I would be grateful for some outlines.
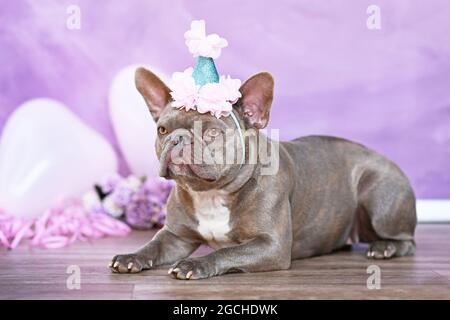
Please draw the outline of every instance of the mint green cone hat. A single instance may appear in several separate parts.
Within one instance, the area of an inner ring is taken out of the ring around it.
[[[213,58],[207,57],[199,56],[193,71],[192,75],[197,85],[202,86],[209,83],[219,83],[219,75],[216,68]]]

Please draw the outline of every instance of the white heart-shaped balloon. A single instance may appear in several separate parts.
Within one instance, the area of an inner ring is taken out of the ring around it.
[[[85,124],[62,104],[51,99],[42,98],[30,100],[23,104],[15,110],[6,123],[0,142],[0,207],[8,213],[21,217],[34,217],[39,215],[47,208],[66,198],[77,197],[90,188],[106,174],[117,171],[117,157],[109,142],[94,130]]]
[[[114,78],[111,85],[109,95],[109,107],[110,117],[120,148],[127,163],[132,173],[139,176],[158,176],[159,164],[155,150],[156,126],[150,114],[143,98],[137,90],[135,86],[134,74],[136,69],[142,65],[131,65],[121,70]],[[160,77],[164,81],[168,78],[161,73],[151,67],[146,67]]]

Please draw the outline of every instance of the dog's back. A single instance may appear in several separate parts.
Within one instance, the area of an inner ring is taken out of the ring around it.
[[[320,254],[328,253],[345,245],[350,237],[354,239],[380,246],[380,241],[389,241],[380,247],[382,252],[368,253],[370,257],[411,254],[414,250],[413,238],[416,222],[415,199],[413,191],[405,174],[391,161],[360,144],[339,138],[324,136],[307,136],[288,142],[281,143],[281,147],[291,157],[295,167],[295,185],[291,198],[291,205],[293,232],[293,258],[305,257]]]

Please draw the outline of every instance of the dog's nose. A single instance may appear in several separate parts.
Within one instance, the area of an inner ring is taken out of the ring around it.
[[[182,142],[183,138],[181,135],[179,135],[172,137],[171,140],[172,145],[177,145]]]
[[[174,146],[178,145],[179,144],[190,144],[191,140],[189,134],[184,132],[181,132],[174,135],[170,138],[170,143]]]

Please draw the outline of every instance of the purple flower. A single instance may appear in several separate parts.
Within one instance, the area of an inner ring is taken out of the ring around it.
[[[148,179],[131,197],[131,199],[125,207],[125,219],[129,225],[137,229],[149,229],[156,225],[163,225],[164,223],[166,213],[165,206],[166,201],[172,187],[173,186],[159,179]]]
[[[118,185],[113,191],[110,196],[115,204],[121,207],[126,206],[131,200],[134,193],[134,191],[124,186],[122,186]]]
[[[144,184],[143,187],[148,193],[150,195],[159,199],[160,202],[164,203],[166,202],[171,190],[173,186],[173,185],[170,181],[163,179],[158,178],[158,179],[152,178],[154,179],[147,179]]]
[[[117,185],[123,178],[117,173],[113,173],[105,176],[100,183],[100,187],[102,191],[102,192],[106,193],[106,194],[111,192],[115,189]]]
[[[98,213],[105,212],[117,218],[123,217],[130,226],[137,229],[148,229],[154,227],[155,225],[160,226],[164,224],[166,214],[165,207],[168,197],[173,186],[173,182],[158,178],[150,178],[144,179],[131,175],[127,177],[122,177],[118,174],[110,174],[104,178],[100,184],[101,191],[108,195],[96,206],[90,206],[92,211]]]
[[[132,227],[138,229],[149,229],[153,227],[155,223],[155,214],[159,212],[157,212],[157,206],[146,198],[142,198],[138,199],[135,199],[127,204],[125,208],[125,218],[127,223]]]

